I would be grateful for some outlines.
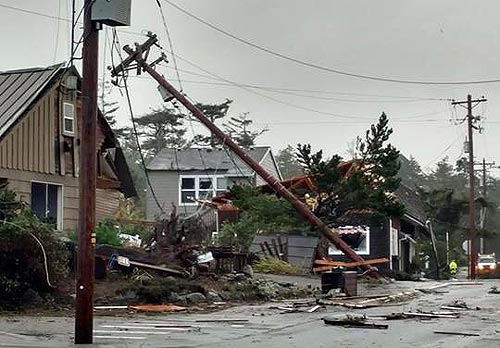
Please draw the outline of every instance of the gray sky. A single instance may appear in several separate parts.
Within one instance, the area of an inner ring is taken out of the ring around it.
[[[466,126],[454,124],[451,119],[464,117],[465,110],[458,107],[455,111],[447,100],[428,100],[428,98],[465,99],[469,92],[475,97],[486,96],[489,101],[475,108],[476,115],[484,115],[484,132],[475,138],[475,148],[478,159],[485,157],[500,164],[500,156],[496,150],[500,144],[500,138],[495,136],[500,129],[500,101],[496,98],[500,93],[500,83],[487,84],[434,86],[390,83],[353,78],[305,67],[270,55],[231,39],[196,21],[162,1],[176,54],[212,73],[235,82],[260,86],[294,89],[280,92],[253,88],[254,93],[199,74],[208,74],[182,60],[178,60],[184,91],[195,100],[209,103],[220,102],[227,98],[234,100],[230,113],[235,116],[247,111],[258,127],[268,126],[270,130],[259,139],[260,144],[272,145],[276,151],[288,144],[309,143],[329,154],[338,153],[345,155],[348,143],[360,135],[385,110],[395,131],[391,141],[406,155],[414,155],[426,170],[447,154],[453,162],[462,154]],[[445,1],[330,1],[255,0],[251,1],[218,0],[204,1],[171,0],[181,7],[233,34],[275,51],[315,64],[339,70],[372,76],[421,81],[462,81],[500,79],[498,27],[499,1]],[[0,59],[0,70],[36,66],[45,66],[68,59],[70,23],[0,6],[1,43],[4,53]],[[119,29],[119,38],[122,44],[144,41],[138,34],[151,29],[159,35],[162,46],[169,48],[156,0],[133,0],[132,27]],[[141,115],[162,104],[155,85],[148,77],[129,78],[134,111]],[[70,18],[69,0],[0,0],[0,5],[11,6],[52,16]],[[123,125],[131,125],[124,98],[117,90],[112,97],[121,103],[118,120]],[[103,30],[101,37],[100,67],[110,64],[110,50],[104,46],[106,34]],[[159,68],[178,87],[172,62],[169,68]]]

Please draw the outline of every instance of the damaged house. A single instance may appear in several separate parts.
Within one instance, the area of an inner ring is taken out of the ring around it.
[[[64,230],[77,228],[79,204],[78,180],[80,143],[79,126],[82,116],[82,100],[80,92],[81,78],[74,67],[67,68],[64,63],[44,68],[33,68],[0,72],[0,179],[3,185],[17,192],[19,199],[29,204],[35,214],[52,222],[57,229]],[[122,151],[114,134],[103,115],[99,111],[97,135],[97,151],[98,171],[96,201],[96,214],[98,219],[115,216],[121,198],[135,196],[136,192]]]
[[[199,202],[221,194],[234,184],[249,184],[255,186],[263,185],[264,181],[242,161],[228,150],[221,148],[188,148],[186,149],[164,149],[147,165],[147,171],[154,191],[161,206],[168,211],[172,204],[178,207],[178,213],[188,215],[200,210],[203,203]],[[281,179],[281,175],[271,148],[267,146],[255,146],[247,150],[249,155],[277,178]],[[153,220],[162,213],[152,194],[148,189],[146,210],[148,219]]]

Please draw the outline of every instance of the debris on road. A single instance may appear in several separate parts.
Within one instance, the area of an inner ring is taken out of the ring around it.
[[[150,305],[139,305],[131,306],[128,308],[140,311],[149,312],[179,312],[187,310],[187,308],[186,307],[178,306],[170,304],[157,304],[153,305],[149,304]]]
[[[389,325],[385,324],[381,324],[369,322],[367,322],[367,318],[365,315],[359,316],[345,315],[345,317],[339,318],[323,318],[324,323],[327,325],[340,326],[348,328],[359,328],[380,329],[388,329]]]
[[[488,292],[490,294],[500,294],[500,291],[497,286],[493,286],[493,288],[492,286]]]
[[[445,334],[452,335],[469,336],[480,336],[480,334],[474,333],[459,332],[447,331],[434,331],[435,334]]]

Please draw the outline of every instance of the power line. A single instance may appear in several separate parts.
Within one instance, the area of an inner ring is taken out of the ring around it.
[[[169,0],[162,0],[179,11],[201,23],[222,34],[248,46],[279,58],[307,67],[340,75],[369,80],[394,83],[420,85],[466,85],[477,84],[496,83],[500,82],[500,79],[479,80],[465,81],[420,81],[401,79],[390,78],[360,74],[344,71],[337,69],[323,66],[310,62],[305,61],[267,48],[235,35],[207,21],[196,15],[195,15]]]
[[[197,64],[194,63],[176,54],[177,58],[213,77],[218,80],[223,81],[229,84],[242,89],[248,92],[259,96],[273,101],[277,103],[298,109],[310,112],[329,116],[333,116],[338,118],[351,119],[358,119],[373,120],[373,117],[353,116],[334,113],[319,110],[299,105],[278,99],[274,97],[258,92],[239,83],[222,77],[205,69]],[[173,55],[175,53],[169,52]]]
[[[159,0],[155,0],[158,6],[161,17],[166,34],[170,49],[170,51],[174,52],[173,44],[172,41],[167,22],[166,17],[163,11],[163,9]],[[181,80],[178,67],[177,64],[176,57],[173,53],[172,55],[172,59],[174,66],[181,93],[183,89]]]

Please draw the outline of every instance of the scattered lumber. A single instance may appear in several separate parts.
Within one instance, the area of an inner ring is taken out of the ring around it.
[[[136,261],[130,260],[129,259],[129,264],[135,266],[143,268],[153,269],[154,270],[161,271],[172,274],[180,276],[184,276],[185,274],[184,272],[165,267],[154,265]]]
[[[321,272],[328,271],[334,268],[339,267],[344,267],[349,268],[362,266],[367,265],[381,264],[388,263],[390,259],[384,258],[376,258],[378,259],[373,259],[361,261],[353,262],[348,262],[334,261],[323,259],[318,259],[314,261],[314,265],[319,267],[312,268],[314,272]]]
[[[434,314],[430,313],[408,312],[404,312],[402,313],[404,316],[411,317],[432,318],[443,318],[454,319],[458,318],[457,315],[456,315]]]
[[[452,335],[469,336],[480,336],[480,334],[474,333],[461,332],[445,331],[434,331],[435,334],[445,334]]]
[[[388,329],[389,326],[386,324],[371,323],[364,320],[359,320],[355,318],[337,319],[333,319],[323,318],[324,323],[327,325],[340,326],[348,328],[357,328],[380,329]]]

